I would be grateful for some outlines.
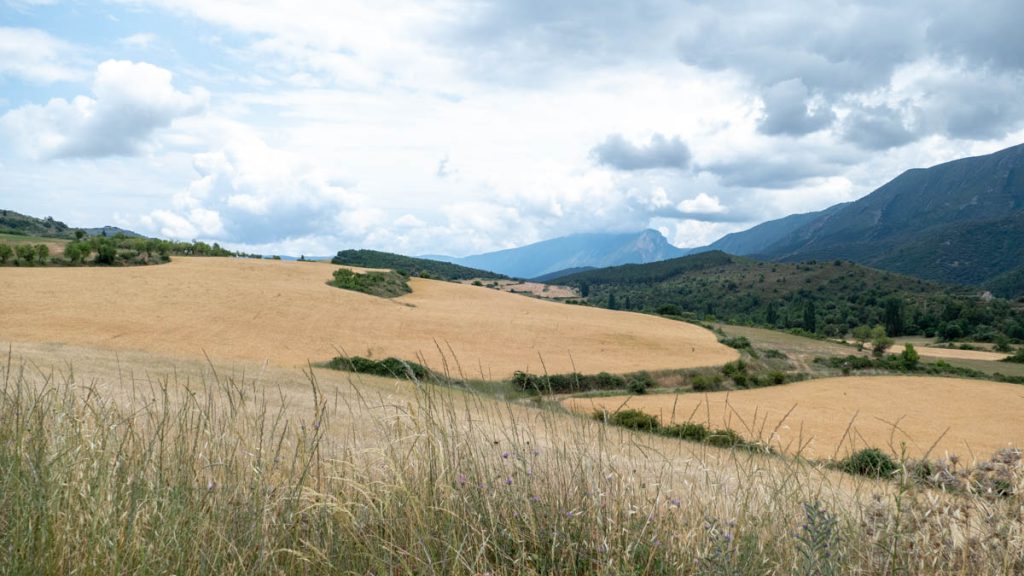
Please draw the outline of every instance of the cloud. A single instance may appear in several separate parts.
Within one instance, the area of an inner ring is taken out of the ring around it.
[[[0,118],[0,126],[24,143],[27,149],[42,158],[92,158],[120,155],[130,156],[140,153],[156,130],[169,126],[175,119],[200,113],[207,105],[208,93],[198,88],[186,93],[173,88],[171,71],[146,63],[108,60],[97,67],[92,87],[93,97],[78,96],[70,101],[59,98],[52,99],[45,105],[27,105],[10,111]]]
[[[618,170],[629,171],[655,169],[684,169],[689,165],[691,154],[686,144],[677,136],[670,139],[658,133],[652,135],[648,144],[633,144],[625,139],[621,134],[612,134],[591,150],[591,157],[598,163]]]
[[[173,198],[173,208],[154,210],[142,219],[143,226],[165,236],[184,239],[201,238],[250,245],[265,245],[303,238],[324,237],[349,240],[367,237],[376,226],[385,224],[382,212],[366,206],[357,195],[329,181],[295,155],[269,146],[258,137],[235,135],[223,149],[196,155],[193,164],[198,177]],[[416,224],[407,219],[401,225]]]
[[[135,34],[121,38],[117,41],[120,45],[128,48],[141,49],[145,49],[152,45],[157,39],[156,35],[152,33],[137,33]]]
[[[854,143],[863,148],[871,150],[883,150],[903,145],[915,140],[919,137],[908,128],[901,112],[886,105],[860,107],[852,110],[842,123],[842,135],[846,140]]]
[[[806,87],[800,79],[795,78],[774,84],[765,90],[763,94],[765,113],[758,127],[763,133],[771,135],[785,134],[790,135],[802,135],[818,131],[828,127],[835,120],[835,115],[830,107],[822,101],[817,101],[811,97]]]
[[[690,215],[695,214],[722,214],[728,211],[720,202],[718,198],[702,192],[694,198],[681,201],[677,206],[681,213]]]
[[[76,55],[79,50],[71,44],[56,38],[41,30],[29,28],[0,27],[0,78],[7,76],[20,78],[35,83],[48,83],[80,80],[87,77],[87,71],[80,67]]]

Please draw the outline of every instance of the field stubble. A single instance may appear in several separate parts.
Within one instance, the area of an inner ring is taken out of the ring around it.
[[[294,367],[331,358],[342,353],[380,358],[391,356],[412,360],[421,358],[434,369],[448,368],[454,375],[491,380],[507,378],[516,370],[536,372],[623,372],[719,365],[739,357],[735,351],[719,344],[711,332],[695,326],[649,316],[559,304],[478,287],[414,278],[410,280],[413,293],[396,299],[384,299],[326,286],[334,267],[328,264],[240,259],[175,257],[171,264],[136,268],[12,268],[0,272],[0,319],[0,339],[19,342],[56,342],[117,350],[140,350],[186,358],[201,357],[204,351],[214,357],[238,360],[268,360],[277,366]]]
[[[140,353],[88,356],[87,350],[40,347],[14,350],[0,372],[0,544],[8,552],[0,573],[130,574],[135,573],[365,573],[526,574],[549,573],[639,574],[890,573],[1011,573],[1022,568],[1021,498],[998,500],[937,494],[906,486],[849,477],[804,462],[737,451],[726,451],[627,431],[569,415],[508,404],[427,383],[405,383],[313,370],[304,376],[285,369],[240,363],[175,363]],[[77,366],[57,351],[83,360]]]
[[[567,399],[562,402],[572,410],[588,413],[598,410],[614,411],[625,408],[637,409],[659,417],[664,424],[692,421],[733,428],[749,439],[759,440],[785,452],[815,458],[843,457],[863,447],[880,447],[898,456],[906,449],[906,456],[921,457],[934,446],[930,458],[941,458],[951,453],[970,460],[986,458],[1000,448],[1024,446],[1024,429],[1019,418],[1024,412],[1024,386],[977,380],[934,377],[890,376],[851,376],[812,380],[765,388],[703,394],[661,394]]]

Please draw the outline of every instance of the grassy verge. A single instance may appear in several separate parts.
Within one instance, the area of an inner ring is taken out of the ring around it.
[[[525,410],[424,383],[409,403],[358,389],[359,401],[342,402],[311,375],[305,408],[273,407],[280,392],[267,383],[230,379],[182,383],[169,378],[138,383],[116,400],[105,394],[106,386],[7,361],[0,380],[0,574],[454,574],[740,574],[933,573],[1006,574],[1024,571],[1023,502],[1019,495],[996,500],[973,494],[943,496],[908,485],[892,491],[803,463],[740,451],[673,452],[678,442],[546,412]],[[1009,477],[1016,487],[1024,482],[1018,466]]]

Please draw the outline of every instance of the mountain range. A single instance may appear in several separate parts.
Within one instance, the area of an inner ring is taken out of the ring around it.
[[[685,255],[690,251],[676,247],[669,243],[661,233],[655,230],[645,230],[637,233],[599,233],[579,234],[552,239],[520,247],[459,258],[433,255],[423,257],[468,267],[487,270],[513,277],[530,279],[570,269],[606,267],[629,263],[644,263],[660,261]]]
[[[633,234],[579,234],[505,250],[461,258],[432,258],[518,277],[551,281],[582,269],[654,262],[688,254],[715,251],[773,261],[845,260],[942,283],[985,286],[999,296],[1014,297],[1024,294],[1024,144],[986,155],[959,159],[929,168],[910,169],[863,198],[815,212],[792,215],[728,235],[707,246],[689,249],[673,247],[658,231],[648,230]]]
[[[760,259],[793,262],[798,261],[842,259],[942,283],[990,286],[1002,295],[1013,296],[1024,290],[1024,146],[1019,145],[988,155],[960,159],[929,168],[909,170],[858,201],[837,205],[817,213],[805,214],[765,223],[746,231],[728,236],[712,246],[728,251],[727,242]]]

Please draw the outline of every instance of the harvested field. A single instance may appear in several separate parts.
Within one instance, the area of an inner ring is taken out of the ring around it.
[[[0,340],[19,342],[54,342],[116,350],[140,350],[190,359],[206,353],[219,360],[267,360],[278,366],[293,367],[327,359],[338,354],[422,358],[435,369],[442,369],[445,356],[452,373],[488,379],[506,378],[515,370],[558,372],[622,372],[718,365],[738,358],[737,352],[718,343],[713,333],[695,326],[645,315],[553,303],[478,287],[412,278],[413,293],[396,299],[384,299],[326,286],[334,266],[323,263],[238,259],[177,257],[168,265],[126,268],[7,268],[0,271]]]
[[[854,450],[869,446],[882,448],[898,454],[904,441],[910,456],[921,456],[938,440],[932,459],[951,453],[966,458],[986,458],[997,449],[1009,446],[1024,447],[1024,429],[1019,418],[1024,412],[1024,386],[975,380],[929,377],[872,376],[821,379],[768,388],[706,394],[627,396],[564,400],[564,404],[572,410],[588,413],[598,409],[613,411],[622,408],[633,408],[659,416],[664,423],[692,420],[718,427],[731,427],[746,437],[761,439],[786,452],[817,458],[841,457]]]
[[[1009,354],[989,351],[973,350],[966,350],[936,347],[919,346],[915,346],[915,349],[921,357],[925,357],[941,359],[975,360],[984,361],[1000,361],[1006,358]],[[901,344],[896,344],[889,349],[889,353],[899,354],[904,350],[905,346]]]

